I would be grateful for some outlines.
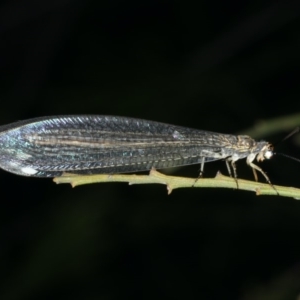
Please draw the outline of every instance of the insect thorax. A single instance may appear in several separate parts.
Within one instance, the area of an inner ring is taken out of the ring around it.
[[[267,151],[272,151],[271,146],[268,142],[262,141],[258,142],[251,138],[251,137],[244,135],[238,135],[240,136],[235,136],[235,140],[232,140],[231,143],[224,148],[223,153],[224,156],[231,157],[231,160],[236,161],[243,158],[249,157],[251,161],[255,160],[256,155],[258,160],[262,160],[265,158],[269,158],[271,156],[267,157],[266,157],[266,153],[271,154]]]

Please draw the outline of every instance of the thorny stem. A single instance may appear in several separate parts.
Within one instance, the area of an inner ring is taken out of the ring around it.
[[[200,178],[195,183],[195,178],[189,178],[165,175],[155,170],[151,170],[149,175],[121,174],[109,175],[105,174],[97,175],[84,175],[64,174],[63,176],[54,178],[54,182],[58,184],[63,183],[69,183],[74,187],[80,185],[104,182],[127,182],[131,185],[136,184],[166,184],[169,195],[174,189],[181,188],[189,188],[193,187],[197,188],[225,188],[236,189],[236,182],[232,177],[225,176],[218,172],[215,178]],[[261,183],[253,181],[238,179],[239,186],[239,190],[253,191],[258,195],[277,195],[275,190],[267,183]],[[278,196],[291,197],[300,201],[300,189],[290,187],[278,186],[274,186],[278,192]]]

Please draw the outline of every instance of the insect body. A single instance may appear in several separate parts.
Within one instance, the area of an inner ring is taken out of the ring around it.
[[[0,127],[0,167],[5,170],[19,175],[41,177],[59,177],[65,172],[77,174],[94,174],[105,173],[109,174],[133,172],[148,170],[152,168],[164,168],[194,164],[201,164],[201,175],[204,170],[204,163],[221,159],[225,159],[230,176],[232,168],[234,177],[237,178],[235,163],[238,159],[246,158],[247,163],[253,170],[256,181],[257,177],[256,171],[260,171],[270,184],[270,180],[263,170],[252,162],[256,159],[260,162],[273,156],[273,146],[265,141],[257,142],[248,136],[223,134],[193,129],[146,120],[123,117],[94,115],[75,115],[73,116],[57,116],[38,118],[14,123]]]

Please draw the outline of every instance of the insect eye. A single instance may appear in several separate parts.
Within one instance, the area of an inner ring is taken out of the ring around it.
[[[273,155],[273,151],[269,150],[268,150],[264,153],[264,157],[267,159],[270,159]]]

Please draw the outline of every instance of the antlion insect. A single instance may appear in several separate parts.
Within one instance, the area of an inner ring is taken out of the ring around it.
[[[223,134],[171,125],[152,121],[124,117],[93,115],[73,115],[69,116],[57,116],[37,118],[14,123],[0,127],[0,167],[5,170],[19,175],[39,177],[59,177],[65,172],[76,174],[111,174],[144,171],[153,168],[164,168],[196,164],[200,164],[200,175],[203,174],[205,163],[216,160],[225,159],[229,174],[237,180],[235,161],[246,157],[246,162],[252,169],[256,180],[258,171],[262,174],[270,185],[274,188],[265,172],[252,162],[256,159],[260,161],[271,158],[273,154],[273,147],[270,143],[263,141],[257,142],[248,136]]]

